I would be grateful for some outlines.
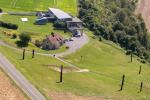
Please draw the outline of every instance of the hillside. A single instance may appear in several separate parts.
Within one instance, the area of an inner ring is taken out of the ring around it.
[[[79,15],[81,19],[85,22],[86,27],[87,27],[92,31],[93,31],[96,36],[100,38],[102,37],[106,39],[107,40],[114,41],[112,42],[117,43],[129,53],[132,53],[136,55],[145,60],[149,61],[150,59],[150,53],[149,55],[150,47],[150,40],[148,32],[144,21],[142,17],[143,16],[138,15],[136,16],[134,12],[135,12],[135,10],[137,2],[136,0],[110,0],[112,1],[107,0],[103,1],[103,0],[98,3],[98,1],[86,0],[84,1],[80,1],[80,10]],[[99,7],[100,5],[100,9]]]
[[[80,68],[85,69],[89,69],[90,71],[91,72],[84,73],[80,73],[72,72],[64,74],[64,82],[61,84],[56,83],[59,79],[59,73],[48,67],[44,66],[45,65],[56,65],[58,66],[64,63],[62,63],[50,57],[49,58],[42,56],[38,55],[37,54],[35,59],[31,59],[29,54],[28,53],[25,61],[19,60],[21,56],[21,52],[8,48],[1,46],[0,49],[1,52],[6,55],[6,57],[10,59],[11,62],[16,65],[17,69],[21,71],[31,83],[35,85],[41,92],[45,94],[47,98],[55,97],[52,95],[59,95],[60,97],[67,98],[64,100],[69,100],[71,99],[66,99],[73,97],[82,98],[81,95],[84,98],[88,97],[93,98],[98,98],[95,100],[107,99],[105,98],[116,99],[148,99],[149,97],[149,89],[150,87],[149,82],[150,82],[149,78],[150,68],[148,64],[143,64],[139,62],[137,57],[135,57],[134,56],[132,64],[130,61],[130,56],[125,56],[125,51],[118,46],[113,43],[104,40],[100,42],[96,39],[90,38],[90,42],[90,43],[75,53],[69,56],[62,58],[64,59],[69,62],[70,62]],[[121,79],[123,74],[127,75],[126,76],[125,81],[125,86],[122,92],[117,91],[120,89]],[[141,80],[144,84],[143,90],[140,94],[139,91],[140,84]],[[142,67],[142,74],[138,75],[140,64]],[[89,37],[93,37],[92,33],[88,33]],[[64,66],[68,66],[65,63]],[[91,100],[93,99],[88,99]]]

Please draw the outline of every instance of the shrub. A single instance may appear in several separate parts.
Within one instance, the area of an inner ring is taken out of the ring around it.
[[[41,41],[37,40],[35,40],[35,44],[37,47],[41,47],[42,44]]]
[[[16,39],[17,37],[16,33],[15,35],[14,33],[12,36],[12,39]]]
[[[129,55],[133,52],[131,50],[127,50],[126,55]]]
[[[62,21],[55,21],[54,23],[54,27],[59,28],[66,28],[66,23]]]
[[[0,27],[4,27],[5,28],[17,30],[18,29],[18,25],[10,23],[7,23],[0,21]]]

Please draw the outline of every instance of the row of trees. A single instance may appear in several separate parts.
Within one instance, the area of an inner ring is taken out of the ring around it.
[[[4,27],[5,28],[17,30],[18,29],[18,25],[10,23],[6,23],[2,21],[0,21],[0,27]]]
[[[150,45],[149,38],[145,23],[144,22],[141,16],[141,15],[136,16],[134,15],[134,11],[136,6],[137,0],[106,0],[102,1],[90,0],[80,0],[79,4],[80,2],[79,8],[80,6],[79,17],[85,22],[85,26],[89,28],[92,32],[93,31],[96,36],[106,38],[104,39],[110,40],[116,43],[119,43],[121,47],[125,48],[127,51],[131,51],[136,55],[144,59],[149,60],[150,60],[150,55],[148,51],[150,50]]]

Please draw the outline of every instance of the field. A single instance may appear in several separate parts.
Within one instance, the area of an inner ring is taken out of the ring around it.
[[[143,100],[150,98],[149,92],[150,86],[149,81],[150,83],[150,78],[149,80],[150,74],[150,68],[148,64],[143,64],[138,61],[137,62],[137,57],[134,57],[132,64],[130,61],[130,56],[125,56],[125,51],[118,46],[110,42],[106,41],[100,42],[96,39],[90,38],[90,43],[88,44],[76,53],[64,58],[65,59],[81,68],[91,69],[90,70],[90,72],[84,73],[77,73],[73,72],[65,74],[64,75],[64,82],[60,84],[56,83],[59,79],[59,73],[47,67],[43,66],[43,64],[54,64],[61,65],[62,63],[53,58],[49,57],[49,58],[37,55],[35,59],[31,59],[30,55],[28,54],[25,60],[26,61],[19,60],[21,56],[21,52],[16,51],[2,46],[0,47],[0,51],[14,64],[16,65],[17,69],[18,69],[26,76],[29,81],[33,84],[49,99],[54,96],[53,95],[53,94],[61,96],[63,94],[65,94],[61,97],[67,98],[71,92],[71,95],[87,97],[96,98],[96,100],[109,98],[112,99],[139,99],[137,100],[145,99]],[[123,91],[117,91],[120,89],[121,79],[123,74],[127,75],[126,76],[125,81],[125,86]],[[140,82],[144,82],[143,92],[139,93]],[[142,67],[142,74],[138,75],[139,68],[140,64]],[[89,37],[92,37],[91,33],[89,33]],[[63,100],[67,100],[69,99],[65,99]],[[81,58],[82,55],[82,60]]]
[[[6,11],[10,11],[8,12],[13,11],[43,11],[48,9],[48,7],[51,7],[60,8],[67,12],[72,14],[75,15],[77,14],[77,8],[76,4],[77,4],[76,0],[43,0],[45,1],[41,0],[0,0],[0,7],[1,7]]]
[[[3,100],[27,100],[26,96],[24,95],[20,89],[18,89],[18,88],[14,82],[0,69],[0,99]]]

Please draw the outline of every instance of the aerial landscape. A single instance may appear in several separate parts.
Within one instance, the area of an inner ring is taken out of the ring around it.
[[[149,100],[150,96],[150,12],[150,0],[0,0],[0,100]]]

